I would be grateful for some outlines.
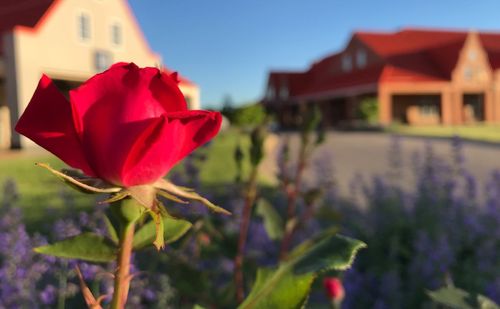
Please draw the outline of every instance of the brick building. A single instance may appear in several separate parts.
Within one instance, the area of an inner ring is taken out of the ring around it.
[[[317,61],[304,72],[274,71],[269,73],[267,87],[263,102],[268,108],[276,113],[279,121],[286,126],[292,124],[303,108],[313,105],[320,106],[326,126],[356,120],[360,103],[366,98],[377,98],[379,122],[384,125],[397,122],[415,125],[438,124],[448,125],[481,122],[500,122],[500,33],[452,31],[423,29],[406,29],[396,32],[355,32],[344,49]]]

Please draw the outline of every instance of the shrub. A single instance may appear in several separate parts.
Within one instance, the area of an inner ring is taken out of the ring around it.
[[[363,120],[370,124],[374,124],[378,122],[378,102],[377,98],[371,97],[363,99],[359,107],[358,112],[358,116]]]

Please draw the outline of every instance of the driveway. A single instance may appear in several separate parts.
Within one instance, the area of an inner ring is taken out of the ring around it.
[[[329,173],[329,164],[331,168],[341,194],[349,193],[349,184],[356,174],[360,174],[367,179],[374,175],[388,173],[391,166],[390,152],[394,143],[394,137],[390,134],[366,132],[344,132],[332,131],[327,133],[325,142],[316,149],[312,157],[313,164],[309,167],[307,179],[311,180],[320,173]],[[412,162],[415,157],[415,153],[419,153],[420,157],[424,157],[426,145],[431,145],[434,153],[438,156],[449,161],[453,158],[452,144],[451,139],[441,139],[399,136],[399,141],[401,164],[403,173],[401,182],[405,187],[410,188],[414,185],[413,168]],[[491,144],[476,142],[462,141],[465,166],[478,181],[480,189],[494,169],[500,169],[500,144]],[[268,155],[262,167],[265,172],[275,174],[277,170],[276,163],[278,156],[279,145],[285,136],[289,137],[295,150],[299,142],[299,136],[295,133],[287,133],[272,137],[270,144]],[[314,165],[320,165],[322,169],[314,168]]]

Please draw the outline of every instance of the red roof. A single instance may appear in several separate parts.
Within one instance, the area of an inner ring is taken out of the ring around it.
[[[20,25],[32,28],[36,25],[49,8],[56,0],[0,0],[0,32],[11,30],[16,26]]]
[[[4,32],[13,30],[17,26],[22,26],[30,28],[36,28],[41,23],[44,18],[51,10],[59,0],[0,0],[0,56],[3,54],[3,41],[1,38],[1,34]],[[187,85],[195,85],[193,82],[182,76],[178,75],[177,77],[180,83]],[[136,23],[135,17],[131,14],[132,21]],[[163,68],[165,70],[172,73],[169,69]],[[131,13],[130,7],[128,12]]]
[[[344,72],[340,69],[343,51],[326,57],[316,62],[305,72],[289,72],[285,75],[280,71],[282,83],[286,76],[295,81],[288,84],[290,96],[311,96],[357,86],[372,85],[381,82],[409,82],[450,81],[452,72],[457,63],[460,52],[469,33],[464,31],[436,30],[424,29],[407,29],[396,32],[355,32],[351,41],[357,41],[363,45],[379,59],[360,69],[353,66],[353,70],[349,72]],[[500,33],[478,33],[480,42],[487,53],[490,65],[494,69],[500,68]],[[271,72],[269,82],[272,83],[272,78],[277,72]],[[301,81],[296,80],[298,75]]]

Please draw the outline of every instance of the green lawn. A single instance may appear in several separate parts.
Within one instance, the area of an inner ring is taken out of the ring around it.
[[[70,189],[48,171],[33,164],[37,162],[45,162],[56,168],[63,168],[65,164],[50,154],[38,152],[37,153],[21,152],[19,154],[0,157],[0,184],[2,188],[0,192],[0,203],[3,199],[4,192],[3,185],[7,179],[15,180],[19,194],[18,205],[23,209],[26,223],[39,223],[48,216],[59,216],[68,211],[77,211],[94,206],[96,201],[105,198],[84,194]],[[213,190],[218,188],[225,189],[224,184],[234,182],[236,174],[236,165],[233,158],[235,146],[239,143],[247,150],[250,143],[248,137],[240,134],[235,130],[229,130],[219,134],[208,147],[196,151],[206,152],[207,160],[202,164],[200,177],[203,185]],[[248,163],[243,166],[245,173],[249,170]],[[177,168],[183,168],[180,164]]]
[[[447,137],[458,136],[465,139],[493,142],[500,142],[500,125],[495,125],[477,124],[475,125],[447,126],[410,126],[396,125],[392,126],[387,129],[388,132],[410,135],[422,136],[439,137]]]

